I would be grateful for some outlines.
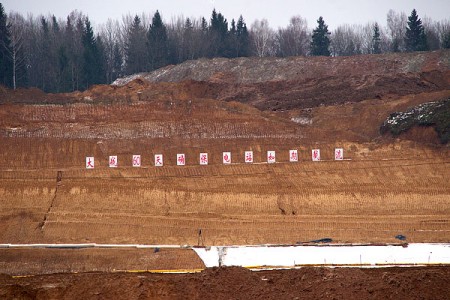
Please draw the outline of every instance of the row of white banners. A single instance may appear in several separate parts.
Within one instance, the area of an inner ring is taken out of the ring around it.
[[[299,162],[298,154],[298,150],[289,150],[289,162]],[[267,151],[267,163],[276,163],[276,151]],[[141,167],[141,155],[132,155],[132,167]],[[164,166],[163,158],[163,154],[155,154],[154,166]],[[249,164],[253,163],[253,151],[245,151],[244,162]],[[208,165],[208,153],[200,153],[199,160],[199,165]],[[113,168],[118,167],[118,156],[109,156],[109,167]],[[177,154],[177,166],[184,166],[186,163],[186,158],[185,154]],[[95,166],[95,161],[94,157],[86,157],[86,169],[93,169]],[[344,160],[343,152],[343,148],[335,148],[335,160]],[[312,161],[320,161],[320,149],[312,149]],[[223,164],[231,164],[231,152],[223,152]]]

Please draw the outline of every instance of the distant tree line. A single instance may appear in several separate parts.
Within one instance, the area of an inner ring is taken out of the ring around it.
[[[408,18],[405,13],[388,12],[386,28],[376,23],[363,25],[341,25],[331,32],[321,16],[317,21],[317,25],[313,30],[309,29],[306,20],[299,16],[292,17],[287,27],[273,30],[266,19],[257,20],[248,28],[242,16],[229,23],[225,16],[213,10],[210,18],[193,19],[180,16],[164,23],[159,11],[151,15],[125,15],[120,22],[116,20],[108,20],[106,24],[100,25],[96,34],[88,17],[77,11],[72,12],[65,20],[59,20],[54,16],[25,17],[12,11],[8,16],[0,2],[0,84],[11,88],[24,87],[36,87],[48,92],[68,92],[85,89],[94,84],[108,84],[122,76],[142,72],[148,72],[172,64],[177,64],[188,60],[219,57],[231,58],[255,56],[259,57],[274,56],[278,57],[323,55],[328,56],[345,56],[363,54],[375,54],[391,52],[422,51],[450,48],[450,21],[433,22],[429,17],[421,21],[415,9]]]

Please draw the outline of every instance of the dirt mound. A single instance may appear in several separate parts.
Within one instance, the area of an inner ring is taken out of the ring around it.
[[[367,99],[379,99],[393,95],[399,96],[450,89],[450,50],[433,52],[422,52],[397,54],[369,55],[330,58],[322,57],[258,58],[249,58],[227,59],[220,58],[189,61],[179,65],[166,67],[148,74],[135,75],[117,80],[113,85],[118,86],[125,85],[139,77],[152,82],[184,82],[182,89],[191,84],[195,86],[190,92],[196,91],[195,96],[200,97],[247,103],[263,110],[289,110],[297,108],[305,108],[361,101]]]
[[[263,83],[247,84],[240,85],[237,89],[235,86],[226,86],[218,87],[219,92],[217,98],[227,101],[234,100],[250,104],[262,110],[282,111],[296,109],[313,108],[311,107],[337,105],[352,102],[358,102],[367,99],[381,99],[394,95],[399,96],[437,91],[449,88],[450,85],[444,85],[426,80],[424,74],[407,74],[386,75],[341,76],[333,76],[300,80],[272,81]],[[450,77],[450,72],[445,73],[441,72],[440,78]]]
[[[433,126],[437,134],[441,143],[446,144],[450,139],[450,98],[442,101],[424,103],[418,106],[411,108],[404,112],[396,112],[391,114],[388,119],[385,120],[380,128],[380,132],[383,133],[390,132],[392,135],[397,136],[402,133],[408,132],[412,128],[419,126],[425,127],[429,126]],[[414,132],[409,134],[409,138],[414,138],[415,135],[417,140],[423,140],[423,135],[416,129]],[[436,134],[431,134],[429,138],[424,137],[427,140],[434,140],[436,135]],[[426,134],[429,131],[423,130]]]
[[[379,55],[364,55],[344,57],[300,57],[278,58],[269,57],[265,58],[245,58],[229,59],[219,58],[188,61],[178,65],[166,67],[147,74],[140,74],[116,80],[112,85],[123,85],[141,76],[147,80],[154,82],[178,82],[188,80],[200,81],[223,82],[239,84],[261,83],[272,81],[299,81],[318,78],[340,76],[338,77],[374,75],[417,73],[428,72],[436,70],[442,72],[448,71],[450,67],[450,50],[445,50],[431,52],[395,53]]]
[[[35,89],[11,91],[5,89],[1,90],[2,103],[57,104],[82,103],[91,104],[130,104],[142,102],[200,99],[209,99],[240,102],[248,104],[261,110],[280,111],[335,105],[372,99],[389,99],[406,95],[413,95],[450,89],[450,49],[441,51],[375,55],[365,55],[346,57],[304,57],[274,58],[202,59],[160,69],[148,74],[142,73],[119,79],[111,86],[105,85],[93,86],[88,91],[63,94],[46,94]]]
[[[47,94],[40,90],[36,88],[32,88],[24,89],[20,88],[16,90],[13,90],[0,86],[0,104],[10,103],[33,104],[39,104],[62,103],[66,103],[71,102],[71,97],[66,96],[61,94]]]

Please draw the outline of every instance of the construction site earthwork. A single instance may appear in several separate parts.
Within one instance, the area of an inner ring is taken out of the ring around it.
[[[450,50],[432,52],[398,53],[344,57],[321,57],[201,59],[119,79],[110,85],[97,85],[84,92],[48,94],[36,89],[11,90],[0,87],[0,299],[450,299],[450,71]],[[207,154],[207,161],[202,163],[202,154]]]

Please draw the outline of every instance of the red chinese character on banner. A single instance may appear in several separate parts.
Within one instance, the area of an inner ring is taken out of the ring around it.
[[[253,161],[253,152],[251,151],[246,151],[245,154],[245,162],[250,163],[254,162]]]
[[[343,149],[341,148],[336,148],[335,151],[335,160],[343,160]]]
[[[208,163],[208,157],[207,153],[201,153],[200,156],[200,164],[203,165],[207,165]]]
[[[185,155],[183,154],[178,154],[177,157],[177,165],[185,165]]]
[[[320,161],[320,151],[319,149],[315,149],[313,150],[312,151],[312,160],[315,161]]]
[[[293,162],[294,162],[298,161],[298,154],[296,150],[291,150],[290,153],[290,161]]]
[[[231,162],[231,153],[229,152],[223,152],[223,163],[226,164],[230,164]]]
[[[162,154],[159,154],[155,155],[155,166],[163,166],[163,156]]]
[[[267,162],[270,163],[275,163],[275,151],[268,151]]]
[[[135,167],[140,167],[141,165],[141,156],[139,155],[133,155],[132,160],[132,166]]]
[[[109,156],[109,167],[117,167],[118,164],[117,160],[117,156]]]
[[[87,157],[86,160],[86,167],[87,169],[94,168],[94,158],[92,157]]]

